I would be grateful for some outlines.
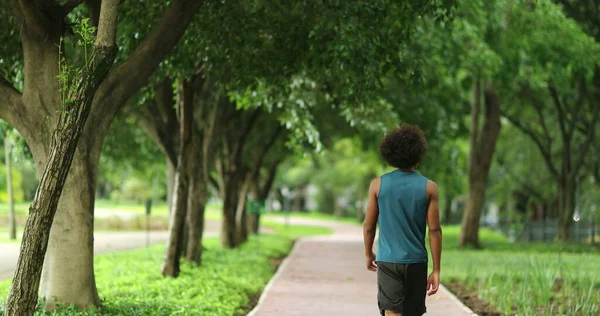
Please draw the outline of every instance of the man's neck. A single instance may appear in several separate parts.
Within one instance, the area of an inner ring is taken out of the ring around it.
[[[398,170],[405,172],[414,172],[415,170],[415,168],[411,168],[407,169],[398,168]]]

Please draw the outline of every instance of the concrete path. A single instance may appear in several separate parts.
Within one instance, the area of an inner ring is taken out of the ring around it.
[[[251,316],[294,316],[307,315],[316,316],[343,315],[378,316],[376,293],[376,273],[366,270],[364,263],[362,232],[361,226],[305,219],[289,219],[292,224],[328,226],[336,232],[331,236],[303,238],[298,240],[292,252],[282,264],[277,272],[265,289],[255,309],[247,315]],[[436,295],[428,298],[426,303],[428,311],[427,315],[475,315],[472,311],[464,306],[459,300],[442,286]]]

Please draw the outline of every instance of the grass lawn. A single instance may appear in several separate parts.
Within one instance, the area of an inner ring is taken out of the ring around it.
[[[318,212],[290,212],[289,215],[290,217],[299,218],[305,218],[318,220],[322,220],[335,221],[349,224],[358,225],[362,225],[362,222],[357,221],[355,218],[348,217],[336,218],[333,214],[329,214]],[[285,217],[287,213],[281,212],[274,212],[270,213],[266,213],[265,216],[266,218],[273,217]]]
[[[143,203],[139,203],[132,201],[119,201],[100,199],[95,200],[95,209],[108,209],[114,211],[127,211],[136,213],[145,214],[145,206]],[[152,214],[168,214],[168,204],[164,201],[160,202],[152,205]],[[206,213],[212,213],[220,210],[221,205],[214,203],[209,203],[206,207]]]
[[[485,250],[457,249],[460,227],[444,227],[444,248],[442,256],[442,283],[448,284],[457,281],[464,287],[477,293],[480,298],[490,303],[498,311],[506,315],[600,315],[600,252],[591,246],[585,245],[565,245],[557,243],[548,244],[540,243],[511,243],[502,235],[483,228],[479,233]]]
[[[281,258],[287,255],[291,249],[295,238],[302,236],[321,234],[331,234],[330,230],[321,227],[297,226],[284,227],[277,224],[270,224],[275,230],[275,234],[263,235],[259,238],[253,237],[238,249],[222,249],[217,238],[208,238],[204,240],[205,251],[203,257],[203,264],[200,268],[183,261],[181,276],[175,279],[165,279],[159,274],[165,245],[159,245],[148,248],[96,256],[94,264],[98,290],[104,305],[103,309],[78,312],[67,307],[51,315],[245,315],[248,311],[249,297],[259,294],[274,273],[272,259]],[[5,301],[11,281],[0,282],[0,303]],[[45,314],[38,310],[37,315]]]

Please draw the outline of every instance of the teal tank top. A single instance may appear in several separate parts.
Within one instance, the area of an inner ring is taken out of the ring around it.
[[[394,263],[427,263],[428,257],[425,245],[426,220],[428,204],[427,187],[428,179],[416,172],[407,172],[396,170],[381,176],[379,192],[377,201],[379,210],[378,224],[380,229],[376,259],[378,261]]]

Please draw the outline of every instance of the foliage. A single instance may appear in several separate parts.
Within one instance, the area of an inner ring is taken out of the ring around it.
[[[105,140],[100,160],[99,182],[98,187],[106,186],[110,192],[105,192],[106,197],[113,193],[111,197],[118,200],[131,199],[144,200],[148,198],[161,197],[165,194],[166,180],[164,176],[165,157],[160,150],[136,123],[133,119],[123,116],[118,116],[113,123]]]

